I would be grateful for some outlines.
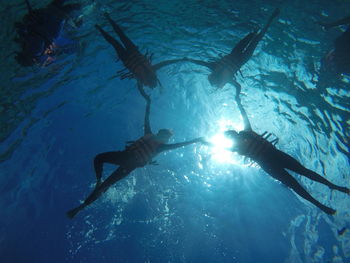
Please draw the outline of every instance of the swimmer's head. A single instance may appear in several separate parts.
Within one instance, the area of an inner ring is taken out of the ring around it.
[[[162,142],[163,143],[167,143],[173,134],[171,130],[167,129],[160,129],[156,135],[157,139],[158,140]]]
[[[237,132],[233,130],[229,130],[224,132],[225,136],[231,139],[234,139],[238,137],[238,132]]]
[[[225,85],[227,83],[231,81],[233,77],[232,73],[229,70],[225,69],[221,69],[211,72],[208,76],[208,80],[212,86],[213,86],[219,89],[223,88]]]
[[[147,86],[153,89],[153,88],[157,87],[158,83],[158,79],[154,70],[150,64],[149,66],[146,62],[141,68],[141,66],[136,68],[135,71],[136,78],[141,81],[143,85]]]

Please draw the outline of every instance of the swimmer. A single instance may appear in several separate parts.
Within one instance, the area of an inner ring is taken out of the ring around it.
[[[70,13],[80,8],[80,4],[64,4],[65,0],[53,0],[49,5],[44,8],[36,9],[32,8],[28,0],[25,0],[28,12],[23,18],[21,22],[14,23],[17,33],[15,41],[19,43],[21,47],[21,51],[17,52],[15,58],[20,65],[26,67],[35,65],[46,66],[54,61],[57,47],[56,41],[59,37],[63,28],[64,23]]]
[[[213,62],[207,62],[199,60],[187,58],[182,59],[185,61],[188,61],[199,65],[207,67],[211,72],[208,77],[210,84],[218,89],[223,88],[228,82],[236,87],[236,95],[238,96],[241,90],[241,86],[235,79],[235,75],[240,69],[252,56],[258,44],[266,33],[274,18],[278,16],[281,11],[277,8],[270,17],[267,23],[263,29],[259,32],[251,32],[240,41],[232,50],[230,54],[226,55],[219,59]]]
[[[76,214],[96,200],[108,189],[114,184],[128,175],[135,169],[146,166],[148,164],[154,164],[153,158],[162,152],[171,150],[199,142],[200,142],[204,139],[199,138],[180,143],[172,144],[167,144],[173,133],[167,129],[160,129],[157,134],[153,134],[150,125],[149,118],[151,101],[149,96],[145,93],[143,89],[138,89],[147,102],[146,107],[144,123],[144,136],[135,141],[129,141],[127,146],[123,151],[107,152],[99,154],[94,158],[94,165],[96,176],[96,185],[93,191],[81,205],[67,212],[68,218],[73,218]],[[102,181],[103,163],[111,163],[119,166],[106,180]]]
[[[244,121],[244,130],[239,132],[232,130],[225,131],[226,136],[235,142],[234,146],[229,150],[249,158],[257,163],[265,172],[291,189],[298,195],[316,206],[329,215],[334,215],[337,211],[322,204],[310,195],[293,176],[289,174],[286,170],[290,170],[308,178],[313,181],[321,183],[329,187],[330,189],[340,191],[347,194],[350,194],[350,190],[347,188],[333,184],[323,177],[315,172],[306,168],[291,156],[277,149],[275,145],[278,141],[278,138],[268,142],[269,133],[265,132],[261,136],[252,130],[247,114],[242,105],[239,96],[236,100]],[[210,142],[203,141],[203,143],[210,146]]]
[[[143,88],[143,86],[147,86],[151,88],[155,88],[158,84],[161,85],[156,74],[156,71],[163,67],[177,62],[182,61],[182,59],[177,59],[164,61],[156,64],[152,65],[152,55],[149,56],[141,54],[137,46],[127,37],[123,31],[110,17],[108,13],[105,13],[105,16],[120,39],[121,43],[110,35],[98,25],[94,25],[108,43],[109,42],[114,48],[118,56],[126,68],[118,72],[118,76],[122,79],[128,78],[131,79],[133,78],[137,80],[138,89]],[[125,72],[126,69],[129,72]]]

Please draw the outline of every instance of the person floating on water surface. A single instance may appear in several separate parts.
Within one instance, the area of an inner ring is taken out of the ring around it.
[[[236,94],[239,95],[241,88],[240,84],[235,80],[235,75],[240,69],[252,56],[258,44],[261,40],[267,31],[274,18],[279,15],[280,11],[277,7],[270,17],[267,23],[263,29],[259,33],[255,32],[252,32],[247,35],[232,49],[231,53],[220,58],[212,62],[207,62],[199,60],[187,58],[182,59],[185,61],[188,61],[199,65],[207,67],[211,72],[208,77],[208,79],[211,85],[220,89],[224,87],[227,83],[231,83],[232,85],[236,86]]]
[[[158,84],[161,85],[156,74],[156,71],[163,67],[177,62],[182,61],[182,59],[167,60],[156,64],[152,65],[152,58],[153,54],[149,56],[141,54],[138,48],[125,34],[122,30],[110,17],[108,13],[104,13],[105,16],[119,37],[122,43],[112,37],[98,25],[95,25],[106,41],[110,43],[114,48],[118,56],[126,68],[118,72],[118,76],[122,79],[127,78],[133,78],[137,80],[137,85],[140,87],[147,86],[151,88],[155,88]],[[128,72],[124,71],[128,70]]]
[[[192,144],[203,141],[203,139],[199,138],[180,143],[172,144],[167,144],[172,134],[170,130],[166,129],[160,129],[157,134],[153,134],[150,125],[149,119],[151,99],[144,91],[141,87],[138,86],[140,92],[147,102],[144,123],[144,136],[135,141],[130,141],[123,151],[109,152],[102,153],[97,155],[94,160],[94,165],[96,176],[96,185],[93,191],[81,205],[67,212],[67,217],[72,218],[80,211],[100,197],[108,188],[131,173],[135,169],[146,166],[148,164],[154,164],[153,158],[157,156],[160,153]],[[111,163],[119,166],[107,179],[102,182],[103,163]]]
[[[327,30],[333,27],[344,25],[348,25],[347,30],[340,36],[335,40],[334,45],[334,49],[329,52],[324,59],[323,64],[326,70],[330,70],[339,74],[342,73],[346,74],[350,74],[350,16],[341,19],[334,22],[328,23],[320,22],[318,23]]]
[[[225,131],[226,136],[234,141],[234,145],[230,150],[251,159],[257,163],[263,170],[274,178],[290,188],[301,197],[307,200],[319,208],[326,213],[332,215],[337,211],[322,204],[315,199],[300,185],[298,181],[291,176],[286,170],[290,170],[317,182],[321,183],[327,186],[331,189],[337,190],[345,193],[350,194],[350,189],[336,185],[330,182],[315,172],[306,168],[295,159],[289,155],[277,149],[275,146],[279,139],[268,141],[268,137],[271,135],[266,132],[261,135],[258,134],[252,130],[248,117],[242,105],[239,96],[236,99],[240,111],[244,121],[244,130],[239,132],[232,130]],[[210,146],[210,142],[203,141],[203,143]]]
[[[52,0],[49,5],[44,8],[36,9],[32,8],[28,0],[25,0],[28,12],[23,18],[21,22],[14,23],[17,33],[17,37],[15,38],[15,42],[19,43],[21,47],[21,51],[17,52],[15,58],[20,65],[26,67],[35,65],[46,66],[50,64],[55,60],[56,54],[60,47],[57,43],[57,39],[60,37],[65,21],[67,20],[70,13],[81,8],[80,4],[65,4],[64,0]]]

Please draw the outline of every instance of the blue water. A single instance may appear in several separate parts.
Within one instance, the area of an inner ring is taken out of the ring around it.
[[[120,80],[114,76],[122,67],[113,50],[100,36],[93,26],[97,23],[112,32],[101,13],[107,10],[143,52],[154,52],[154,62],[185,56],[205,60],[228,52],[246,34],[264,24],[275,7],[281,7],[281,14],[273,23],[251,59],[242,69],[243,76],[236,76],[242,87],[242,100],[253,127],[259,133],[269,131],[280,139],[278,147],[336,184],[350,186],[349,161],[350,109],[349,81],[346,76],[319,84],[317,73],[321,59],[332,47],[334,39],[342,33],[341,28],[324,32],[315,22],[319,20],[334,20],[349,14],[350,2],[346,1],[242,1],[177,0],[169,1],[79,1],[84,4],[82,28],[66,33],[79,43],[79,50],[73,54],[65,54],[47,68],[20,68],[15,62],[13,53],[17,48],[12,40],[14,36],[13,23],[19,20],[25,12],[23,1],[2,1],[3,24],[0,29],[2,44],[1,54],[0,159],[0,263],[43,262],[278,262],[350,262],[350,230],[339,236],[337,231],[350,225],[350,197],[294,174],[315,198],[339,211],[334,217],[328,216],[267,175],[255,165],[235,155],[216,154],[204,146],[194,145],[161,154],[156,159],[160,165],[138,169],[114,186],[92,205],[70,220],[64,213],[79,204],[93,189],[95,180],[92,161],[97,153],[123,149],[126,141],[142,137],[145,102],[136,90],[134,80]],[[242,120],[233,96],[234,88],[228,85],[216,92],[208,83],[206,69],[189,64],[176,64],[160,70],[158,76],[165,89],[146,90],[152,94],[151,125],[154,132],[161,128],[171,128],[174,133],[171,143],[203,136],[210,138],[226,127],[242,128]],[[104,177],[108,176],[116,167],[105,165]],[[48,1],[32,1],[35,7],[44,6]]]

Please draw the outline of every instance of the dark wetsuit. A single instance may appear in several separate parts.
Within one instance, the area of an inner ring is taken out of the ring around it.
[[[19,43],[21,47],[21,51],[17,52],[16,59],[19,64],[23,66],[31,66],[37,64],[44,66],[53,61],[55,50],[55,41],[60,35],[65,21],[69,13],[80,8],[80,4],[68,4],[64,5],[65,0],[53,0],[47,7],[38,9],[32,9],[28,1],[26,0],[28,10],[28,14],[25,15],[21,22],[17,22],[15,25],[17,33],[17,38],[14,40]]]
[[[68,217],[72,218],[81,210],[96,200],[110,187],[118,181],[125,177],[137,168],[142,167],[152,162],[152,158],[162,152],[174,149],[195,143],[200,141],[199,138],[189,141],[173,144],[167,144],[157,141],[157,137],[152,133],[149,122],[150,106],[151,102],[149,96],[144,93],[143,89],[139,88],[140,93],[146,99],[147,103],[145,117],[144,136],[137,140],[129,143],[129,145],[123,151],[109,152],[102,153],[97,155],[94,160],[94,164],[97,182],[94,190],[81,205],[67,212]],[[119,166],[105,181],[101,182],[102,177],[103,165],[105,163],[111,163]]]
[[[112,20],[108,14],[105,14],[105,16],[119,37],[122,43],[115,39],[99,26],[97,25],[95,26],[106,40],[113,46],[126,69],[124,69],[118,72],[118,76],[122,79],[127,78],[135,78],[137,81],[139,87],[146,86],[151,88],[155,88],[160,83],[156,75],[156,71],[163,67],[177,62],[182,61],[182,59],[177,59],[164,61],[154,65],[151,64],[152,55],[150,56],[144,55],[140,53],[137,46],[129,39],[118,25]],[[128,70],[129,72],[124,73],[124,70]]]
[[[239,132],[235,138],[235,145],[231,150],[249,158],[258,163],[263,170],[274,178],[278,180],[298,194],[298,195],[312,203],[328,214],[333,214],[337,211],[322,204],[315,199],[300,185],[298,181],[285,170],[291,170],[314,181],[321,183],[333,189],[349,194],[349,188],[338,186],[330,182],[320,175],[313,171],[306,168],[295,159],[289,155],[277,149],[273,143],[277,141],[270,142],[263,135],[259,135],[252,130],[249,120],[238,96],[237,99],[237,103],[241,112],[244,122],[245,130]]]
[[[208,78],[211,85],[221,89],[225,84],[230,83],[236,86],[236,95],[238,96],[241,90],[241,86],[235,79],[235,75],[240,69],[252,56],[258,44],[261,40],[265,34],[271,24],[273,20],[279,13],[279,9],[275,9],[264,28],[258,33],[254,32],[248,34],[232,49],[231,53],[213,62],[207,62],[194,59],[184,58],[184,61],[188,61],[199,65],[207,67],[211,72]]]

